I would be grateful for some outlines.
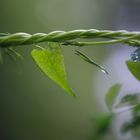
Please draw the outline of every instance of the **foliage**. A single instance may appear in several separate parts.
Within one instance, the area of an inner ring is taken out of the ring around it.
[[[66,32],[64,31],[57,31],[51,32],[47,34],[43,33],[37,33],[32,35],[25,33],[14,33],[16,34],[2,33],[0,35],[0,62],[3,63],[3,52],[9,55],[14,62],[16,61],[16,57],[22,59],[22,56],[17,52],[10,46],[16,46],[30,44],[36,44],[42,42],[49,42],[48,48],[48,49],[43,48],[42,50],[38,50],[36,49],[31,52],[32,56],[35,62],[46,75],[48,76],[60,86],[73,96],[75,96],[75,95],[70,86],[68,85],[66,75],[64,63],[64,59],[60,48],[55,46],[68,45],[81,46],[79,47],[86,46],[100,45],[115,44],[120,43],[138,47],[140,46],[140,43],[139,38],[140,34],[137,32],[130,32],[122,30],[118,31],[100,30],[92,29],[88,29],[90,30],[75,30]],[[95,65],[97,67],[103,72],[107,74],[108,74],[104,67],[101,66],[84,54],[78,50],[77,51],[76,49],[75,54],[79,56],[84,60],[91,64]],[[139,63],[133,62],[128,61],[127,64],[128,67],[134,76],[138,79],[140,79],[138,75],[139,75]],[[90,41],[81,42],[77,40],[78,38],[83,39],[93,39],[102,38],[108,40],[106,41],[100,41],[98,42],[94,41],[88,42]],[[134,53],[136,57],[138,55],[135,51]],[[41,46],[38,48],[42,48]],[[136,67],[137,65],[137,69],[136,71]]]
[[[127,63],[128,68],[130,71],[135,77],[137,79],[140,81],[140,62],[127,61],[126,63]]]
[[[112,107],[115,101],[115,100],[119,93],[121,89],[121,84],[116,84],[111,87],[106,95],[106,96],[105,100],[109,110],[112,110]]]
[[[97,115],[98,116],[94,119],[95,123],[94,126],[96,126],[96,131],[95,129],[94,135],[92,139],[95,140],[93,139],[99,140],[105,137],[107,134],[111,132],[111,125],[113,117],[113,114],[105,114],[101,113],[103,114]]]
[[[106,69],[95,62],[87,56],[81,52],[77,50],[76,49],[75,54],[79,56],[85,61],[95,66],[100,69],[103,73],[108,74],[107,70],[104,70]]]
[[[33,58],[35,62],[43,72],[47,75],[54,81],[69,93],[73,96],[75,97],[75,94],[70,87],[67,82],[67,79],[65,69],[64,60],[61,49],[58,43],[49,43],[48,48],[40,50],[38,49],[31,50],[33,51],[31,53]]]
[[[76,96],[72,89],[69,85],[67,80],[67,76],[65,68],[64,59],[61,48],[61,46],[72,45],[80,47],[87,46],[102,45],[115,44],[120,43],[129,45],[135,47],[140,47],[140,32],[117,31],[99,30],[93,29],[88,30],[75,30],[66,32],[64,31],[57,31],[51,32],[47,34],[41,33],[37,33],[32,35],[25,33],[14,33],[16,34],[2,33],[0,35],[0,63],[3,63],[3,55],[6,54],[15,62],[19,59],[23,59],[22,55],[13,49],[15,46],[24,45],[28,45],[32,44],[38,47],[37,49],[33,49],[31,53],[32,57],[34,61],[41,70],[51,79],[60,86],[71,95],[74,97]],[[113,109],[115,101],[121,90],[122,85],[117,83],[110,88],[106,95],[105,100],[107,106],[109,110],[109,113],[105,115],[101,115],[101,117],[96,118],[97,126],[97,131],[95,135],[94,139],[101,139],[106,133],[110,133],[110,129],[112,120],[118,112],[114,112]],[[139,93],[132,93],[122,97],[119,103],[116,107],[121,108],[125,106],[130,106],[129,110],[132,112],[132,119],[128,122],[123,124],[121,130],[123,133],[130,132],[130,131],[138,135],[139,135],[140,125],[140,108]],[[131,55],[131,60],[126,61],[126,65],[132,74],[136,79],[140,81],[140,48],[134,51]],[[108,74],[108,72],[100,65],[80,51],[75,49],[75,54],[82,58],[85,61],[99,68],[104,73]],[[81,42],[77,39],[99,39],[106,39],[106,41],[90,41],[92,42],[87,41]],[[47,42],[46,48],[36,45],[41,42]]]

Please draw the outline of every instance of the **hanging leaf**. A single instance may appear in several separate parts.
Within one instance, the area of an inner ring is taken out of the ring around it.
[[[47,49],[43,49],[43,50],[36,49],[32,50],[31,54],[35,62],[39,67],[48,77],[54,81],[59,85],[66,91],[71,94],[71,95],[75,97],[75,95],[71,88],[70,87],[67,81],[66,73],[65,68],[64,62],[64,58],[62,54],[61,49],[58,43],[49,43],[49,45]]]
[[[84,60],[89,63],[95,66],[100,69],[103,73],[108,74],[108,72],[109,71],[105,70],[105,68],[98,64],[94,61],[92,60],[87,56],[81,52],[77,50],[76,49],[75,54],[79,56]]]
[[[18,52],[17,51],[12,48],[14,47],[9,47],[8,50],[9,51],[14,55],[15,55],[17,59],[22,60],[24,60],[23,56]]]
[[[17,60],[14,54],[12,52],[11,54],[11,50],[10,52],[8,48],[4,48],[4,52],[8,57],[9,55],[9,57],[12,61],[13,63],[17,64]]]
[[[116,84],[111,87],[106,95],[105,99],[107,106],[109,109],[110,110],[112,110],[112,107],[115,101],[115,100],[119,93],[121,89],[122,84],[121,86],[121,84]]]
[[[140,81],[140,62],[128,61],[126,61],[127,66],[130,71],[135,77],[136,79]]]

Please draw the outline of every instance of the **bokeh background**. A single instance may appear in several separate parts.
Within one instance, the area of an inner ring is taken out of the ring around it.
[[[63,47],[63,49],[69,82],[77,94],[78,98],[74,99],[43,74],[36,66],[32,60],[30,53],[33,46],[20,46],[15,49],[23,54],[25,60],[16,65],[5,55],[4,65],[0,65],[0,101],[1,107],[0,114],[1,140],[93,140],[92,137],[96,128],[94,124],[94,120],[93,118],[99,114],[107,111],[104,99],[105,94],[107,90],[113,83],[117,82],[126,83],[133,79],[127,77],[132,77],[124,65],[124,60],[129,59],[129,55],[134,49],[117,45],[112,47],[106,46],[102,46],[86,47],[82,49],[84,52],[101,64],[103,64],[109,71],[112,74],[108,77],[92,66],[79,59],[74,53],[75,47]],[[139,30],[140,24],[139,25],[140,18],[139,14],[140,10],[140,0],[80,0],[4,0],[0,0],[0,32],[7,32],[11,33],[20,32],[34,33],[39,32],[43,32],[47,33],[51,31],[58,30],[90,29],[92,28],[113,30],[126,29],[131,31],[135,30]],[[120,140],[121,136],[114,133],[112,137]],[[123,90],[127,90],[128,84],[126,84],[126,88]]]

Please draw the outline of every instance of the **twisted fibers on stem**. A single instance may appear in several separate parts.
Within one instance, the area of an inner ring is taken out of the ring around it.
[[[134,46],[139,47],[140,45],[140,32],[131,32],[123,30],[116,31],[106,30],[88,29],[90,30],[81,30],[63,31],[54,31],[47,34],[45,33],[37,33],[30,35],[32,34],[24,33],[20,33],[22,32],[12,34],[2,35],[0,37],[0,47],[16,46],[21,45],[27,45],[34,44],[42,42],[58,42],[64,45],[86,46],[100,45],[115,44],[120,43],[127,44],[131,46]],[[99,42],[91,41],[79,42],[75,39],[96,39],[98,38],[105,39],[109,39],[106,41],[97,41]]]

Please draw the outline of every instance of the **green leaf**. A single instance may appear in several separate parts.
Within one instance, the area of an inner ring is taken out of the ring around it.
[[[16,56],[16,58],[20,60],[24,60],[23,56],[15,50],[14,51],[13,47],[9,47],[8,50],[9,51],[15,56]]]
[[[130,71],[135,77],[137,79],[140,81],[140,62],[128,61],[126,61],[127,66]]]
[[[98,139],[103,139],[101,138],[105,137],[105,135],[109,133],[111,124],[112,123],[113,115],[114,114],[111,113],[107,114],[103,114],[97,115],[95,119],[94,118],[95,123],[94,126],[96,126],[95,134],[94,135],[93,139],[97,140]]]
[[[10,53],[12,52],[8,50],[10,49],[6,48],[4,49],[4,53],[8,55],[9,57],[13,62],[13,63],[17,64],[17,59],[14,57],[16,56],[12,54],[14,53]]]
[[[124,97],[123,96],[120,102],[116,107],[121,107],[129,105],[134,105],[138,104],[139,100],[138,99],[139,93],[135,93],[126,95]]]
[[[107,70],[105,68],[98,64],[87,56],[81,52],[77,50],[76,49],[75,54],[79,56],[85,61],[95,66],[100,69],[103,73],[108,74],[109,74]]]
[[[32,50],[31,54],[35,62],[38,66],[48,77],[54,81],[66,91],[71,94],[71,95],[75,97],[75,95],[71,88],[70,87],[67,81],[66,70],[65,72],[64,58],[62,54],[61,48],[60,47],[58,43],[49,43],[49,45],[47,49],[43,49],[43,50],[36,49]]]
[[[102,116],[101,116],[96,120],[98,124],[98,132],[100,135],[106,132],[107,132],[111,122],[113,116],[111,115],[113,114],[102,114]]]
[[[105,99],[107,106],[109,110],[112,110],[112,105],[114,104],[115,100],[119,93],[121,89],[122,84],[121,86],[121,84],[116,84],[111,87],[106,95]]]

